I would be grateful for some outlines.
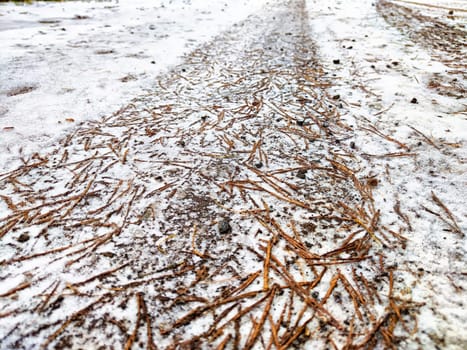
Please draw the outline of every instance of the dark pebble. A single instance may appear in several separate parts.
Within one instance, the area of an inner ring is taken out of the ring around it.
[[[257,162],[256,164],[255,162],[255,167],[259,169],[263,167],[263,163],[261,162]]]
[[[342,297],[340,292],[336,292],[335,294],[334,292],[334,297],[335,301],[339,304],[342,303]]]
[[[399,62],[395,61],[394,62],[393,60],[392,65],[397,66],[398,66]]]
[[[75,15],[73,18],[73,19],[78,20],[83,20],[91,18],[88,16],[79,15]]]
[[[231,232],[232,230],[231,226],[230,225],[229,221],[225,220],[221,220],[218,225],[219,233],[222,234],[227,234]]]
[[[418,102],[417,97],[416,99],[415,97],[411,99],[410,103],[414,104],[418,104]]]
[[[17,239],[18,242],[22,243],[28,241],[30,238],[29,234],[25,233],[24,233],[20,235]]]
[[[335,100],[339,100],[340,99],[340,95],[338,94],[334,95],[332,98]]]
[[[100,254],[102,255],[109,258],[113,258],[115,255],[114,253],[110,252],[104,252]]]
[[[296,124],[300,126],[303,126],[304,125],[304,121],[302,120],[296,120]]]
[[[306,178],[307,170],[303,169],[301,170],[299,170],[296,175],[297,177],[301,179],[305,179]]]
[[[350,148],[355,149],[356,147],[355,143],[356,142],[352,141],[350,143]]]
[[[156,64],[156,62],[155,61],[151,61],[151,64]]]
[[[335,64],[340,64],[340,60],[338,59],[334,59],[333,62]]]

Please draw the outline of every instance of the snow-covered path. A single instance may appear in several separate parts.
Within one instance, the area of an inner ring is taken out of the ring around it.
[[[357,126],[368,121],[389,136],[408,145],[412,157],[378,161],[376,154],[391,153],[381,144],[356,131],[356,148],[372,159],[372,173],[382,179],[374,194],[375,202],[386,211],[388,223],[394,220],[405,220],[408,240],[404,253],[391,255],[392,262],[407,272],[399,277],[406,289],[404,293],[416,300],[426,303],[418,320],[418,335],[422,348],[463,349],[467,343],[467,315],[465,304],[467,285],[466,277],[467,227],[467,95],[467,51],[465,22],[467,10],[465,1],[423,1],[411,7],[410,1],[383,1],[377,2],[364,0],[351,2],[333,1],[329,4],[317,0],[308,2],[312,30],[319,46],[319,52],[327,72],[334,77],[332,92],[341,97],[345,108],[355,119]],[[454,234],[447,223],[452,221],[445,209],[449,210],[462,233]],[[340,65],[333,64],[333,59],[340,59]]]
[[[386,7],[371,7],[371,1],[362,0],[355,3],[294,0],[267,4],[253,15],[185,56],[179,65],[159,77],[155,88],[139,96],[114,113],[74,128],[59,144],[24,159],[25,165],[0,175],[0,348],[97,348],[102,345],[128,348],[304,349],[390,347],[409,349],[462,349],[465,344],[466,233],[466,142],[465,98],[457,96],[463,75],[450,65],[450,53],[432,49],[416,31],[409,36],[394,18],[384,19]],[[430,82],[434,79],[448,85],[434,88]]]
[[[30,5],[0,4],[0,169],[12,169],[20,164],[16,161],[19,155],[28,156],[48,145],[55,143],[68,132],[85,120],[96,119],[113,112],[126,105],[132,98],[154,87],[158,76],[180,62],[183,55],[259,9],[264,4],[264,0],[247,1],[131,0],[97,2],[37,2]]]

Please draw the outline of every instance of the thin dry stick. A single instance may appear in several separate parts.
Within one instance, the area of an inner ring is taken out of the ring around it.
[[[271,255],[271,259],[275,264],[273,267],[284,279],[287,283],[297,294],[301,296],[304,301],[313,309],[317,311],[317,313],[323,321],[327,322],[331,324],[336,328],[340,330],[344,328],[336,318],[326,309],[319,303],[315,299],[311,298],[305,290],[295,281],[286,268],[274,255]]]
[[[421,6],[435,8],[453,11],[460,12],[467,12],[467,9],[463,8],[456,8],[438,5],[426,3],[419,2],[406,0],[395,0],[393,1],[399,2]]]
[[[152,322],[151,316],[148,312],[146,304],[142,295],[143,294],[139,294],[139,298],[141,298],[141,303],[145,317],[145,321],[147,326],[147,350],[158,350],[158,348],[155,344],[153,339]]]
[[[234,304],[228,307],[219,314],[215,319],[212,324],[210,328],[210,329],[202,336],[207,338],[210,336],[215,332],[219,325],[219,322],[226,317],[235,309],[241,304],[239,303],[234,303]],[[213,339],[211,336],[210,340]]]
[[[344,275],[338,270],[338,275],[344,286],[344,287],[350,296],[352,300],[354,306],[355,312],[360,321],[363,321],[363,317],[361,313],[359,308],[359,304],[365,304],[365,302],[360,294],[356,292],[356,291]]]
[[[396,144],[401,148],[405,149],[405,150],[409,151],[409,147],[403,143],[387,135],[386,135],[380,131],[375,127],[372,125],[367,126],[369,127],[361,127],[362,130],[365,130],[373,133],[391,142]]]
[[[269,289],[269,268],[271,253],[273,242],[273,238],[268,241],[268,244],[266,252],[266,256],[264,260],[263,273],[263,290],[266,291]]]
[[[244,349],[248,350],[252,348],[257,340],[258,336],[260,333],[264,324],[265,323],[270,311],[272,303],[274,299],[277,288],[277,285],[273,285],[271,289],[270,295],[267,302],[262,314],[262,315],[259,321],[254,328],[252,333],[248,340],[247,341],[244,347]]]
[[[227,321],[221,326],[219,327],[214,335],[214,337],[216,337],[220,335],[228,324],[237,320],[241,318],[263,303],[270,296],[273,291],[272,287],[265,295],[253,303],[248,306],[240,312],[235,315]]]
[[[287,341],[286,343],[282,345],[280,349],[283,350],[284,350],[288,349],[291,344],[307,329],[309,322],[311,322],[314,317],[310,317],[310,318],[306,320],[302,326],[298,327],[295,331]]]
[[[4,293],[0,294],[0,298],[5,297],[11,296],[12,295],[31,286],[31,283],[29,282],[24,282],[13,288]]]
[[[110,275],[119,270],[129,265],[130,263],[128,262],[124,264],[123,264],[118,267],[105,271],[89,278],[80,282],[73,283],[72,286],[75,287],[81,286],[88,283],[93,281],[96,279],[100,279],[106,276]]]
[[[136,297],[137,301],[137,317],[134,329],[132,333],[125,344],[124,349],[126,350],[130,350],[138,334],[139,329],[142,316],[142,297],[140,293],[137,293]]]
[[[247,279],[239,286],[226,295],[225,294],[225,298],[231,297],[232,296],[244,290],[255,281],[257,277],[261,274],[261,271],[260,270],[256,272],[249,275]]]
[[[51,292],[46,295],[46,297],[41,304],[39,304],[35,311],[39,313],[41,313],[47,305],[49,302],[51,298],[55,293],[57,289],[60,284],[60,281],[56,281],[54,286]]]
[[[440,150],[441,148],[434,143],[433,140],[432,140],[420,131],[412,126],[409,125],[409,129],[410,128],[413,130],[420,136],[429,144],[436,148],[436,149]]]
[[[261,291],[254,291],[250,292],[247,292],[243,294],[236,296],[231,297],[214,302],[210,304],[198,307],[189,312],[184,316],[177,320],[170,328],[165,330],[161,330],[161,333],[164,334],[170,333],[172,330],[180,327],[190,322],[197,317],[200,316],[209,310],[213,309],[217,307],[228,303],[235,302],[239,301],[239,300],[252,298],[263,292]]]
[[[44,349],[48,348],[49,344],[55,340],[59,335],[63,333],[70,324],[74,321],[84,316],[90,312],[94,307],[102,302],[106,299],[112,295],[110,293],[106,293],[96,300],[84,308],[76,312],[67,318],[63,324],[53,333],[47,337],[46,342],[42,343],[41,348]]]
[[[42,252],[27,256],[20,257],[0,262],[0,266],[22,261],[28,260],[47,255],[52,254],[66,250],[75,247],[79,245],[88,243],[95,240],[99,238],[100,237],[95,237],[84,241],[62,247],[56,248],[48,251]]]
[[[441,200],[435,195],[433,191],[431,193],[433,201],[441,208],[442,208],[447,215],[450,219],[452,223],[449,225],[454,231],[462,236],[464,235],[462,231],[458,225],[452,213],[451,212]]]
[[[268,348],[269,350],[272,346],[272,344],[274,344],[277,350],[279,347],[279,343],[278,332],[277,327],[273,319],[271,314],[268,314],[268,319],[271,329],[271,338],[270,345]]]
[[[216,348],[216,350],[221,350],[225,349],[227,345],[232,339],[232,335],[230,334],[228,334],[219,344]]]

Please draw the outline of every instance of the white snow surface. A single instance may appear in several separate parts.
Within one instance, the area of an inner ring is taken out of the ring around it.
[[[52,144],[78,124],[90,119],[95,119],[113,112],[128,103],[131,99],[154,86],[157,76],[179,62],[181,56],[264,6],[265,0],[246,1],[226,0],[113,0],[115,1],[38,2],[28,5],[19,5],[12,3],[0,3],[0,160],[2,169],[11,169],[20,164],[16,161],[19,155],[29,156],[44,146]],[[15,94],[16,89],[29,88],[27,93]]]
[[[365,170],[368,176],[379,178],[378,186],[373,193],[378,207],[385,213],[381,218],[382,224],[390,226],[400,220],[393,209],[397,202],[410,223],[404,235],[408,238],[406,250],[384,250],[386,261],[398,266],[398,293],[416,302],[425,303],[418,320],[418,330],[414,334],[421,343],[413,343],[411,348],[435,349],[437,345],[451,350],[463,349],[467,341],[466,282],[467,222],[467,151],[465,146],[467,135],[466,99],[439,95],[427,88],[427,83],[434,74],[445,76],[451,69],[423,47],[413,42],[379,16],[372,0],[306,0],[310,21],[309,31],[317,43],[319,55],[327,72],[335,83],[332,92],[341,97],[348,113],[346,123],[361,126],[361,120],[367,120],[392,137],[409,146],[407,152],[417,156],[386,158],[373,157],[395,152],[375,136],[356,128],[354,140],[357,150],[368,155],[373,167]],[[11,4],[0,4],[0,173],[19,166],[18,155],[28,156],[55,142],[84,121],[111,114],[157,84],[157,77],[178,63],[182,55],[261,8],[267,1],[213,1],[122,0],[115,2],[37,3],[23,7]],[[466,1],[418,0],[419,5],[404,1],[395,1],[432,16],[446,15],[446,10],[439,7],[466,8]],[[453,214],[464,236],[446,230],[446,224],[423,208],[444,214],[432,199],[433,192]],[[9,290],[23,281],[16,277],[0,283],[3,290]],[[446,21],[465,23],[465,12],[456,13],[456,17]],[[162,237],[155,244],[163,246],[170,238]],[[30,88],[28,92],[19,94],[12,93],[22,88]],[[0,201],[0,212],[7,211],[6,204]],[[67,279],[72,282],[81,280],[75,274]],[[63,267],[56,265],[48,268],[59,271]],[[421,133],[434,143],[429,145]],[[419,103],[409,103],[415,97]],[[102,266],[103,271],[111,266]]]
[[[387,257],[408,273],[401,279],[407,287],[406,291],[413,299],[427,304],[422,310],[418,325],[423,348],[465,349],[467,343],[466,270],[467,194],[467,129],[466,96],[459,98],[442,96],[427,88],[427,82],[434,76],[449,77],[450,68],[431,55],[428,50],[411,41],[379,16],[372,0],[346,1],[335,0],[326,2],[311,0],[307,2],[313,34],[320,48],[320,54],[330,73],[335,76],[335,93],[342,97],[356,118],[356,125],[364,117],[399,140],[405,142],[417,155],[414,159],[400,158],[368,169],[369,173],[385,179],[374,194],[376,203],[390,215],[388,222],[395,220],[394,205],[397,201],[407,214],[412,225],[406,250],[402,256],[396,253]],[[392,1],[403,6],[410,6],[425,15],[436,17],[465,29],[466,1],[426,1]],[[435,193],[454,215],[465,236],[460,237],[446,231],[446,227],[423,208],[436,209],[430,193]],[[385,153],[384,148],[357,132],[355,144],[370,155]],[[436,144],[432,146],[416,142],[424,140],[412,128],[416,128]],[[464,10],[454,11],[455,17],[449,16],[449,8]],[[460,75],[459,80],[465,88],[466,82]],[[417,104],[409,103],[414,96],[418,100]],[[340,65],[333,64],[334,59],[340,59]],[[461,49],[467,52],[467,45]]]

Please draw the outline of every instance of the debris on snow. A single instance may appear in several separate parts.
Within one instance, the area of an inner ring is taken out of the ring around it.
[[[409,36],[396,20],[388,20],[381,11],[390,6],[401,6],[399,1],[355,1],[277,1],[185,55],[178,65],[159,77],[154,87],[114,112],[74,127],[60,142],[39,152],[24,153],[16,169],[7,164],[0,175],[0,277],[0,347],[91,348],[102,346],[160,348],[327,348],[434,348],[460,349],[465,342],[466,315],[464,311],[466,234],[466,138],[465,99],[430,87],[432,75],[461,77],[449,63],[453,51],[430,47],[422,35]],[[417,95],[417,104],[407,103]],[[108,60],[114,52],[101,56]]]

